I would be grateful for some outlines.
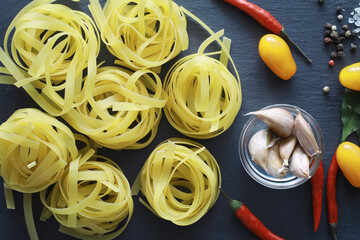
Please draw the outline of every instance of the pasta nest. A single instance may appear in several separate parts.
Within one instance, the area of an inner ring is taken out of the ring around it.
[[[59,181],[52,187],[39,193],[41,200],[45,206],[42,216],[43,219],[53,215],[61,225],[60,231],[82,239],[99,239],[99,235],[104,237],[100,239],[113,239],[122,233],[126,227],[133,213],[133,200],[131,195],[130,186],[126,178],[119,167],[112,161],[108,158],[97,155],[93,156],[94,160],[87,160],[95,152],[91,149],[87,154],[78,158],[70,163]]]
[[[214,158],[207,149],[200,144],[186,139],[176,138],[172,138],[162,143],[155,148],[145,163],[140,173],[141,179],[141,190],[148,202],[150,210],[162,218],[181,226],[189,225],[197,221],[213,206],[217,199],[219,194],[219,187],[221,184],[221,176],[219,166]]]
[[[63,124],[56,119],[47,115],[36,109],[19,109],[10,118],[0,126],[0,154],[1,174],[7,187],[20,192],[28,193],[32,193],[40,191],[59,180],[63,171],[68,162],[77,157],[78,153],[75,143],[75,139],[73,134],[68,127]]]
[[[204,54],[197,53],[183,58],[173,65],[167,74],[164,83],[164,89],[169,96],[169,98],[164,110],[166,116],[171,125],[183,134],[193,138],[205,139],[214,137],[222,133],[230,127],[234,120],[241,106],[241,90],[239,82],[221,62]]]
[[[73,10],[63,5],[59,4],[43,3],[47,1],[34,1],[26,6],[14,19],[7,30],[4,42],[4,47],[7,54],[10,54],[14,61],[22,70],[21,72],[17,71],[13,68],[8,68],[17,81],[15,85],[19,87],[23,86],[25,89],[44,110],[54,115],[60,115],[65,113],[73,107],[82,103],[87,97],[88,91],[92,92],[96,70],[96,58],[99,52],[100,46],[100,37],[91,18],[83,12]],[[83,77],[85,68],[90,76],[85,82]],[[11,41],[10,51],[7,45],[12,31],[14,31]],[[4,65],[9,65],[3,61]]]
[[[101,32],[102,41],[104,42],[111,53],[129,66],[135,68],[150,68],[160,66],[176,56],[182,51],[188,49],[188,35],[186,29],[187,24],[185,15],[177,4],[170,0],[148,0],[144,1],[138,0],[124,0],[120,1],[114,0],[107,0],[103,10],[97,0],[91,0],[89,8]]]
[[[165,106],[168,97],[162,88],[162,83],[158,75],[149,70],[139,70],[134,72],[123,67],[108,66],[99,68],[96,78],[95,87],[90,98],[81,105],[62,117],[77,130],[86,135],[99,144],[108,148],[115,149],[138,149],[147,146],[155,137],[161,116],[161,109]]]

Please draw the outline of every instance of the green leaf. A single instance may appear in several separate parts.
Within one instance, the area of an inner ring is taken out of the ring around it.
[[[343,129],[342,132],[342,136],[341,141],[345,141],[348,136],[353,133],[354,133],[355,131],[360,139],[360,92],[347,89],[345,89],[345,92],[343,97],[342,104],[341,116]]]

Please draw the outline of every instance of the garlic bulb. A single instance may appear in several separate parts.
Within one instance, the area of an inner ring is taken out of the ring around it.
[[[314,134],[308,122],[302,116],[300,111],[298,111],[295,121],[295,134],[299,142],[306,154],[310,157],[312,157],[320,153],[321,153],[321,151],[314,136]]]
[[[269,147],[273,144],[274,140],[272,140],[272,137],[270,131],[265,129],[257,132],[252,136],[249,142],[249,150],[251,157],[255,163],[256,163],[267,172],[266,163],[269,150]]]
[[[297,142],[297,140],[296,136],[292,134],[288,138],[282,139],[280,141],[279,152],[280,156],[283,161],[285,166],[288,166],[288,161],[294,149]]]
[[[290,159],[289,168],[292,174],[300,178],[310,178],[309,171],[309,158],[302,148],[298,143],[292,154]]]
[[[260,120],[262,120],[269,129],[271,131],[278,135],[280,137],[285,138],[290,136],[293,131],[294,125],[294,118],[291,112],[281,108],[270,108],[272,109],[261,110],[253,112],[251,112],[245,115],[253,114],[257,116]]]
[[[280,144],[278,140],[269,150],[266,166],[269,174],[277,178],[284,178],[286,175],[288,171],[288,168],[286,168],[281,159],[279,153],[279,148]]]

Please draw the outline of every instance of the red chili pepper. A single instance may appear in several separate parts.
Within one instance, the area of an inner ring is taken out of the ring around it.
[[[311,179],[312,189],[312,200],[313,208],[314,228],[314,232],[316,232],[318,228],[320,221],[322,205],[322,196],[324,181],[324,174],[323,161],[321,161],[319,167],[316,172],[312,177]]]
[[[283,27],[269,12],[258,6],[245,0],[224,0],[227,2],[245,12],[258,22],[263,26],[272,32],[279,35],[292,44],[305,58],[310,64],[312,61],[287,35]]]
[[[326,198],[327,206],[328,220],[329,226],[333,234],[335,240],[337,240],[337,236],[336,232],[338,224],[338,212],[336,198],[336,179],[338,170],[338,166],[336,156],[336,151],[332,159],[328,172],[326,188]]]
[[[282,238],[273,233],[263,225],[263,224],[245,205],[241,202],[236,200],[230,199],[228,195],[220,188],[220,189],[228,201],[230,206],[239,220],[251,231],[262,240],[286,240]]]

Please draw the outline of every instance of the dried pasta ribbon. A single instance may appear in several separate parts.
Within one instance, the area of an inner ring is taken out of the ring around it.
[[[22,9],[11,23],[6,32],[4,40],[4,51],[0,48],[0,60],[7,70],[0,69],[0,72],[6,75],[5,79],[9,84],[13,81],[7,74],[14,76],[16,87],[23,87],[28,94],[47,112],[57,116],[65,113],[84,102],[88,97],[93,88],[96,74],[96,60],[100,47],[100,37],[98,32],[95,28],[95,24],[89,16],[82,12],[73,10],[61,4],[52,4],[50,0],[41,0],[32,2]],[[11,41],[11,48],[7,49],[11,32],[14,32]],[[85,78],[83,72],[86,68],[89,77]]]
[[[161,110],[165,105],[167,101],[167,96],[162,87],[162,82],[157,74],[149,70],[138,70],[134,72],[123,67],[108,66],[99,68],[97,74],[95,83],[95,87],[90,98],[80,106],[72,110],[67,114],[62,117],[77,130],[86,135],[100,145],[113,149],[138,149],[147,146],[155,137],[161,116]]]
[[[89,8],[96,23],[101,31],[101,36],[109,51],[115,56],[127,65],[133,68],[151,68],[160,66],[167,62],[188,48],[188,37],[186,29],[187,24],[185,16],[178,5],[170,0],[124,0],[120,1],[114,0],[108,0],[102,10],[99,0],[90,0]]]
[[[230,127],[234,120],[240,108],[242,98],[241,94],[240,79],[237,73],[237,78],[227,69],[228,51],[225,47],[229,48],[230,40],[225,38],[220,58],[221,62],[209,56],[221,53],[220,52],[208,53],[204,53],[205,48],[215,40],[223,35],[223,30],[210,36],[199,48],[198,53],[193,54],[185,57],[176,62],[167,74],[164,83],[164,89],[170,97],[164,109],[166,117],[173,127],[185,135],[190,137],[202,139],[214,137],[222,133]]]
[[[155,148],[145,163],[140,173],[141,183],[141,190],[148,202],[150,209],[157,215],[162,218],[181,226],[189,225],[197,221],[213,206],[217,199],[219,194],[219,187],[221,184],[221,176],[219,166],[214,158],[207,149],[200,144],[186,139],[178,138],[172,138],[162,143]]]
[[[70,163],[59,181],[52,187],[39,193],[41,200],[45,206],[42,216],[43,220],[48,218],[52,214],[61,225],[60,231],[75,237],[82,239],[100,239],[113,239],[122,233],[126,227],[133,213],[133,202],[128,181],[118,166],[108,158],[96,155],[92,156],[95,151],[90,150],[87,154],[78,158]],[[89,160],[90,157],[96,158]]]
[[[75,137],[68,127],[56,119],[43,113],[36,109],[19,109],[9,119],[0,126],[0,173],[7,187],[14,190],[25,193],[32,193],[40,191],[59,180],[66,164],[77,157],[78,153],[75,143]]]

